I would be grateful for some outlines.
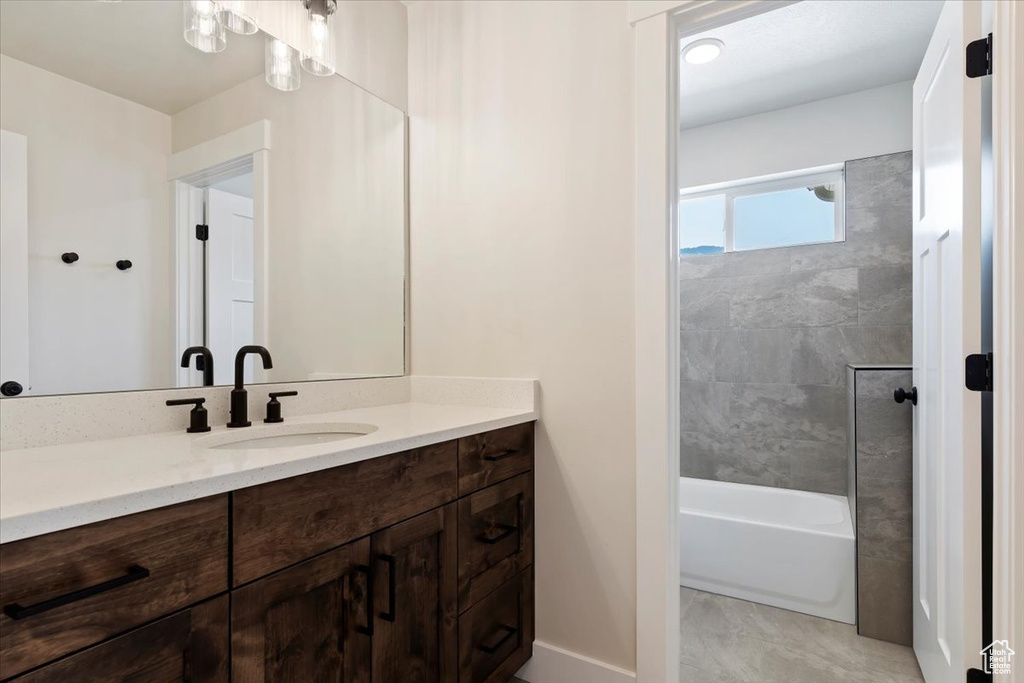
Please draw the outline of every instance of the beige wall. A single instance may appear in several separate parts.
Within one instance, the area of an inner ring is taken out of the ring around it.
[[[167,115],[0,54],[0,127],[28,137],[29,328],[32,393],[111,391],[172,386],[174,364],[170,285],[171,243],[167,207],[166,158],[171,146],[171,120]],[[77,251],[81,260],[71,267],[60,261],[62,252]],[[135,267],[123,272],[114,268],[116,260],[130,259]]]
[[[635,663],[635,512],[633,187],[633,43],[626,2],[428,2],[409,7],[410,69],[412,368],[415,374],[537,377],[541,383],[543,415],[537,439],[537,639],[630,670]]]
[[[268,263],[267,346],[274,355],[274,368],[268,374],[268,381],[290,381],[338,376],[402,374],[404,368],[405,222],[404,185],[404,116],[400,111],[339,77],[318,78],[306,75],[299,91],[284,93],[269,88],[261,75],[173,116],[173,150],[180,151],[263,119],[270,120],[269,182],[267,243]]]

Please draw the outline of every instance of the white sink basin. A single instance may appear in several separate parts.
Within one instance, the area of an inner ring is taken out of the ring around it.
[[[376,431],[377,427],[371,425],[347,423],[316,423],[312,424],[295,424],[263,425],[212,434],[196,440],[195,446],[199,448],[222,450],[244,450],[298,447],[341,441],[360,437]]]

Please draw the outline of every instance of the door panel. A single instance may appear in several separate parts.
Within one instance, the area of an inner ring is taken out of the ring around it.
[[[980,3],[951,0],[945,4],[914,85],[914,303],[914,381],[920,397],[914,416],[914,647],[926,680],[930,683],[964,680],[966,668],[980,665],[981,633],[980,526],[980,396],[964,388],[963,357],[980,349],[981,262],[980,257],[980,83],[964,76],[965,44],[980,36]]]
[[[373,644],[373,680],[383,682],[426,683],[457,680],[457,561],[456,504],[452,503],[374,534],[372,544],[375,567],[374,597],[376,613]]]
[[[299,681],[343,683],[367,683],[370,679],[370,653],[368,571],[370,540],[365,538],[232,591],[231,641],[232,680],[246,683]]]
[[[209,347],[219,362],[215,364],[215,383],[220,385],[233,383],[233,365],[230,361],[239,347],[255,343],[254,320],[254,246],[253,199],[211,188],[208,192],[208,221],[209,226],[208,255],[208,302],[207,339]],[[247,384],[253,380],[253,359],[246,359],[244,380]]]
[[[29,367],[28,226],[27,137],[3,129],[0,133],[0,382],[14,381],[20,383],[26,396],[30,387]]]

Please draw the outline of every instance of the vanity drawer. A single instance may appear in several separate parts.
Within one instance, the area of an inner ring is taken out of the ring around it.
[[[14,542],[0,546],[0,658],[0,678],[6,678],[227,590],[228,497],[221,495]]]
[[[533,473],[529,472],[484,489],[459,500],[459,610],[463,611],[532,564],[534,551]]]
[[[162,619],[43,667],[17,679],[17,683],[109,683],[113,681],[129,681],[143,683],[229,683],[228,662],[229,639],[228,620],[228,596],[222,596]]]
[[[532,655],[534,624],[533,567],[527,569],[483,599],[459,618],[459,683],[503,683],[511,678]]]
[[[233,495],[233,582],[237,586],[454,500],[457,489],[457,445],[452,441],[235,491]]]
[[[524,472],[532,470],[534,457],[534,423],[531,422],[460,439],[458,443],[459,453],[459,494],[464,495]]]

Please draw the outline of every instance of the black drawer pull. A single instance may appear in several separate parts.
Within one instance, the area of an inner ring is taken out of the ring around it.
[[[356,630],[358,633],[369,636],[373,636],[373,629],[374,621],[372,616],[374,603],[373,598],[373,578],[371,568],[366,565],[358,565],[355,570],[365,576],[366,584],[366,610],[367,626],[356,625]]]
[[[504,631],[504,634],[492,645],[481,644],[479,647],[484,652],[492,655],[498,652],[501,647],[509,640],[518,633],[518,629],[508,626],[503,625],[499,627],[499,631]]]
[[[396,621],[396,558],[392,555],[380,555],[378,559],[384,562],[388,565],[389,578],[388,579],[388,596],[389,594],[388,611],[379,613],[379,617],[387,621],[392,622]]]
[[[82,600],[99,594],[149,577],[151,572],[142,566],[132,565],[128,569],[125,575],[96,585],[81,589],[58,597],[25,607],[15,603],[5,606],[2,611],[13,620],[18,620],[32,616]]]
[[[498,524],[497,527],[502,530],[500,533],[492,537],[485,535],[480,535],[478,538],[479,541],[486,544],[496,544],[508,537],[514,534],[519,530],[517,526],[502,524]]]
[[[497,453],[489,455],[484,456],[484,461],[494,462],[499,461],[512,456],[519,454],[521,450],[515,449],[513,450],[507,450]]]

